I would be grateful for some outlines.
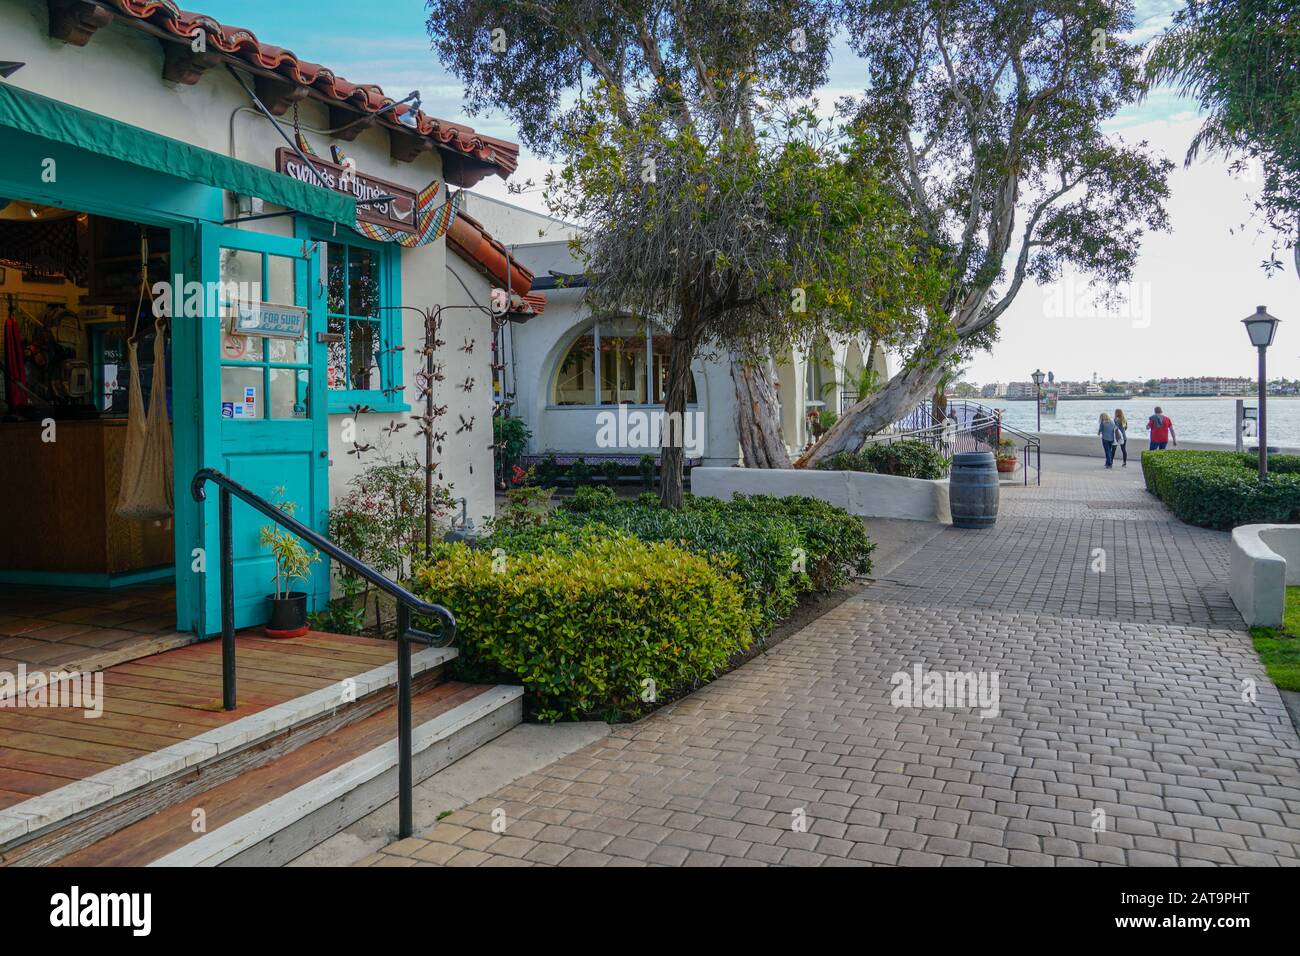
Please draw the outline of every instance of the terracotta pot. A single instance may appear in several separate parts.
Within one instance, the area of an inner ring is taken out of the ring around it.
[[[997,471],[1000,473],[1010,473],[1014,472],[1018,463],[1016,458],[998,458],[996,461]]]
[[[265,628],[266,637],[276,639],[282,639],[303,636],[310,630],[307,621],[307,592],[289,592],[284,596],[278,598],[274,595],[267,595],[271,608],[270,619]]]

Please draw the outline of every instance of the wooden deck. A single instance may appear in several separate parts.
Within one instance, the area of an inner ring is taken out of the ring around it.
[[[169,583],[113,589],[62,588],[8,585],[0,585],[0,670],[15,672],[20,664],[31,670],[65,670],[94,671],[196,642],[195,635],[176,631],[175,587]]]
[[[228,713],[221,710],[221,653],[219,640],[193,644],[111,667],[103,672],[103,715],[91,719],[79,708],[0,708],[0,809],[6,808],[270,707],[396,660],[396,645],[392,642],[314,632],[298,639],[270,640],[249,634],[237,637],[238,709]]]

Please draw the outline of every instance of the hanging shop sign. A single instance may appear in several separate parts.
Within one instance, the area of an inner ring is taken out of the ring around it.
[[[316,156],[312,163],[327,188],[353,197],[360,203],[385,195],[395,197],[388,201],[356,206],[358,220],[410,234],[416,233],[415,213],[417,198],[415,191],[403,186],[375,178],[356,171],[349,160],[347,168]],[[321,185],[316,175],[291,148],[281,147],[276,152],[276,167],[278,172],[310,184]]]
[[[307,321],[307,309],[299,306],[279,305],[265,302],[247,303],[235,303],[230,331],[233,336],[259,336],[288,339],[302,339],[305,333]]]

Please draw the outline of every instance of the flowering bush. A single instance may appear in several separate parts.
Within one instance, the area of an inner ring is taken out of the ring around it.
[[[352,479],[349,492],[330,511],[328,517],[328,535],[336,545],[392,579],[401,580],[408,575],[414,559],[422,551],[425,522],[425,487],[421,465],[400,459],[371,466]],[[360,633],[364,618],[364,609],[371,590],[370,583],[358,578],[345,568],[335,565],[339,578],[339,594],[331,602],[320,623],[323,628],[344,633]],[[434,484],[432,513],[435,520],[445,518],[453,511],[454,501],[446,487]]]

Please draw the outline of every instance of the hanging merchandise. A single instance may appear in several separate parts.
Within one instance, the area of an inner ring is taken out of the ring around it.
[[[136,520],[160,520],[169,518],[174,514],[172,437],[166,405],[165,323],[160,320],[155,324],[153,373],[148,414],[144,410],[136,342],[128,342],[128,356],[130,372],[127,430],[123,460],[122,482],[116,512],[121,517]]]
[[[174,514],[172,438],[166,403],[166,321],[159,317],[154,324],[154,357],[149,408],[147,416],[144,407],[137,352],[140,333],[128,340],[129,386],[127,432],[123,457],[122,483],[115,511],[121,517],[134,520],[167,520]],[[141,289],[136,312],[138,329],[148,290],[148,239],[141,230]]]
[[[13,410],[28,403],[28,397],[23,387],[27,380],[25,349],[10,295],[10,303],[5,324],[4,353],[5,400],[9,410]]]

